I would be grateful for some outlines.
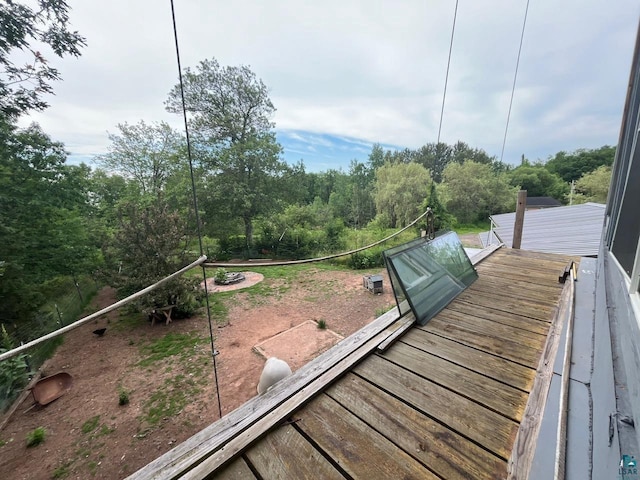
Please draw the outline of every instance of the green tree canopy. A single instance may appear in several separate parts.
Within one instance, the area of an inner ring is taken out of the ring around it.
[[[134,125],[126,123],[118,124],[119,134],[108,134],[111,144],[108,148],[108,153],[95,158],[103,168],[134,180],[142,195],[158,196],[164,189],[170,176],[177,171],[185,151],[183,136],[164,122],[149,124],[142,121]]]
[[[512,186],[516,186],[527,191],[527,196],[538,197],[548,196],[563,201],[566,193],[568,193],[569,187],[559,176],[551,172],[542,165],[537,165],[523,164],[508,172],[508,177]]]
[[[216,59],[202,61],[194,70],[186,68],[184,76],[185,101],[196,141],[201,144],[202,160],[213,174],[212,181],[212,190],[216,199],[226,206],[216,213],[238,216],[244,222],[247,244],[253,245],[253,221],[257,216],[271,212],[280,206],[279,201],[289,193],[282,182],[291,169],[280,159],[281,147],[276,141],[271,118],[275,110],[265,85],[248,67],[221,67]],[[178,113],[182,111],[181,96],[179,86],[174,86],[165,105],[169,111]]]
[[[377,214],[384,217],[390,228],[404,227],[421,214],[421,206],[426,197],[429,184],[431,180],[428,170],[416,163],[398,164],[386,163],[376,170],[376,179],[374,191],[374,197]]]
[[[545,166],[549,171],[558,175],[566,182],[576,181],[585,174],[593,171],[600,166],[612,166],[614,160],[616,147],[606,145],[597,149],[580,149],[573,152],[569,153],[563,151],[559,152],[553,157],[548,160]]]
[[[606,204],[608,193],[611,181],[612,168],[608,166],[601,166],[595,170],[582,176],[575,184],[575,193],[572,199],[572,203],[576,204],[581,203],[592,202]]]
[[[514,209],[518,189],[510,185],[506,174],[495,173],[490,165],[468,161],[462,164],[452,163],[447,166],[443,173],[443,202],[447,210],[456,217],[460,223],[471,223],[486,220],[489,215],[502,213]]]
[[[62,57],[66,55],[79,56],[81,48],[86,44],[84,38],[76,31],[69,30],[69,8],[65,0],[39,0],[35,2],[20,2],[13,0],[0,3],[0,113],[7,118],[14,118],[30,110],[42,110],[48,106],[42,98],[42,94],[49,94],[53,92],[50,82],[60,80],[60,74],[56,68],[52,67],[40,50],[45,46],[49,47],[56,56]],[[13,59],[25,57],[13,55],[17,51],[29,56],[30,60],[21,65],[17,64]]]

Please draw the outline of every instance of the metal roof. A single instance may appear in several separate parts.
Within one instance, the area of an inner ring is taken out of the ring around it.
[[[599,248],[605,212],[605,205],[594,203],[587,203],[576,205],[537,210],[530,210],[525,212],[521,249],[548,253],[567,254],[581,256],[597,256]],[[495,226],[494,233],[508,248],[512,246],[515,212],[491,216]]]

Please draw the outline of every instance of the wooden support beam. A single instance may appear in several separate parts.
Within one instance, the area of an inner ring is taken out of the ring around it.
[[[520,249],[521,245],[524,220],[524,216],[526,208],[527,190],[520,190],[518,193],[517,202],[516,213],[513,236],[512,247],[514,249]]]

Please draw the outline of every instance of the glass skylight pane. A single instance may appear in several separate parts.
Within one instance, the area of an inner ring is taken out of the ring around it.
[[[425,238],[417,239],[384,252],[385,261],[399,309],[402,314],[411,309],[418,323],[423,325],[443,308],[461,292],[477,279],[477,274],[455,233],[449,232],[430,241]]]

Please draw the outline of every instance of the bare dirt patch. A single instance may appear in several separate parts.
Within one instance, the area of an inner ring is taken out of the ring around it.
[[[20,406],[0,434],[0,477],[4,479],[96,478],[113,479],[125,477],[219,418],[207,317],[203,316],[151,326],[143,316],[123,315],[116,311],[66,334],[64,343],[45,367],[47,375],[64,370],[74,376],[74,386],[68,393],[46,407],[29,409],[33,403],[31,396]],[[254,397],[264,360],[252,347],[309,320],[326,322],[328,328],[344,338],[367,324],[395,301],[385,272],[374,272],[384,274],[384,294],[374,295],[362,288],[362,272],[310,269],[299,273],[293,279],[270,278],[268,273],[259,285],[223,294],[228,313],[226,327],[218,328],[214,325],[217,373],[223,415]],[[320,353],[317,348],[304,355],[297,355],[300,339],[288,345],[289,350],[278,354],[289,355],[294,371]],[[31,449],[26,447],[26,435],[37,427],[44,427],[47,433],[44,443]],[[94,310],[115,302],[115,291],[105,287],[94,300]],[[108,329],[103,337],[96,337],[91,331],[103,327]],[[120,392],[125,392],[130,402],[126,405],[119,405]],[[328,332],[317,329],[312,332],[322,336]]]

